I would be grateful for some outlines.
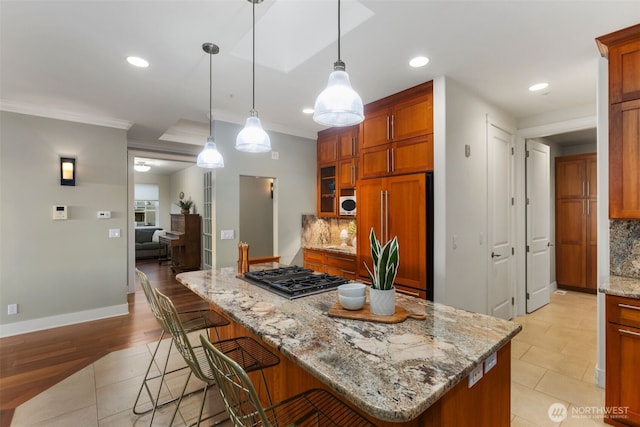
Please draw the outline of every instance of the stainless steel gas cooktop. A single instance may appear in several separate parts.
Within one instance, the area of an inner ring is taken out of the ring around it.
[[[299,298],[305,296],[319,293],[329,291],[342,284],[350,282],[347,278],[331,275],[324,273],[317,273],[310,269],[299,267],[294,265],[280,268],[246,272],[243,277],[244,280],[261,287],[286,298],[291,299]]]

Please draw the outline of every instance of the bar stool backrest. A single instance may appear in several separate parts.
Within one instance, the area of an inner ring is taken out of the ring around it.
[[[253,384],[245,371],[240,365],[217,349],[205,336],[201,334],[200,338],[204,352],[206,356],[222,397],[229,416],[235,426],[240,427],[260,425],[267,427],[273,426],[266,415]]]
[[[140,270],[136,268],[136,273],[138,277],[152,313],[164,328],[164,320],[160,312],[154,290],[153,289],[145,273]]]
[[[159,310],[162,316],[167,331],[171,333],[175,346],[181,354],[194,375],[199,379],[207,383],[212,383],[214,378],[211,372],[206,372],[202,369],[209,371],[209,366],[201,356],[202,364],[200,362],[192,346],[184,329],[179,316],[172,301],[166,296],[156,289],[155,294],[157,301]]]

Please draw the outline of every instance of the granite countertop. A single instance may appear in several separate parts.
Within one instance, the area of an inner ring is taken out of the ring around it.
[[[269,345],[366,412],[379,419],[396,422],[408,421],[417,417],[466,376],[487,357],[509,342],[522,328],[518,323],[456,309],[447,306],[397,294],[395,303],[411,312],[427,313],[427,320],[409,319],[401,323],[386,324],[328,317],[327,312],[337,300],[337,290],[308,296],[291,301],[237,278],[235,270],[231,268],[220,271],[209,270],[181,273],[176,276],[177,280],[261,338]]]
[[[316,245],[304,245],[302,249],[308,249],[319,250],[341,254],[356,255],[356,248],[352,246],[348,245],[343,246],[339,244],[337,245],[327,245],[320,244]]]
[[[634,278],[611,275],[608,281],[604,283],[600,286],[599,291],[606,294],[630,298],[640,299],[640,279]]]

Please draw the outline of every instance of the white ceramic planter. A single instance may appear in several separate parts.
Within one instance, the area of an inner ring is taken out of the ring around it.
[[[386,290],[382,290],[370,288],[370,309],[371,313],[378,315],[393,315],[395,312],[395,289]]]

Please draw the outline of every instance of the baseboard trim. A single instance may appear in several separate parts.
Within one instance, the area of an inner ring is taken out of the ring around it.
[[[128,314],[128,304],[122,304],[113,306],[58,315],[0,325],[0,338],[49,329],[113,317],[124,315]]]

